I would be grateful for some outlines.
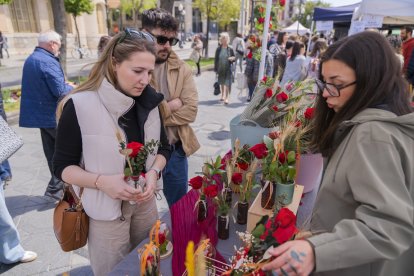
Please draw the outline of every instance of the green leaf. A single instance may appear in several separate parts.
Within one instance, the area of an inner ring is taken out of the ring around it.
[[[260,238],[260,237],[265,231],[265,226],[263,224],[259,224],[261,225],[256,226],[254,230],[253,230],[251,234],[256,238]]]
[[[265,143],[268,150],[273,149],[273,141],[269,136],[265,135],[263,137],[264,144]]]
[[[124,175],[127,176],[131,176],[131,174],[132,176],[131,171],[129,167],[126,167],[124,170]]]
[[[288,164],[290,164],[295,163],[296,159],[296,155],[295,151],[290,151],[288,154],[287,158]]]

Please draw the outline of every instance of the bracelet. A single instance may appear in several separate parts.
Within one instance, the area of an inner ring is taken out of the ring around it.
[[[99,174],[98,174],[94,183],[95,186],[97,190],[100,190],[98,186],[98,181],[101,175]]]
[[[161,177],[161,170],[154,167],[152,167],[147,171],[154,170],[156,172],[157,176],[157,179],[158,181]]]

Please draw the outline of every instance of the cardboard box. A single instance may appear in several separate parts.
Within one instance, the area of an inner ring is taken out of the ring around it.
[[[262,216],[267,215],[271,217],[273,216],[273,211],[262,208],[260,202],[261,204],[262,191],[260,191],[256,197],[248,211],[247,227],[246,231],[251,232],[255,226]],[[288,208],[294,213],[297,214],[297,212],[303,192],[304,188],[304,186],[299,185],[295,185],[295,188],[293,198],[291,204],[284,206]]]

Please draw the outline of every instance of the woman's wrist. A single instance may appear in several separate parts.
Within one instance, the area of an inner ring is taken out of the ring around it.
[[[95,182],[94,180],[94,185],[97,190],[101,190],[99,186],[98,187],[99,183],[100,178],[101,180],[101,176],[99,173],[96,177]]]

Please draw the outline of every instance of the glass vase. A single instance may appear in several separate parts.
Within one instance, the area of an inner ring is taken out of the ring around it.
[[[204,196],[200,196],[200,200],[199,198],[197,205],[197,222],[201,222],[205,220],[207,218],[208,210],[207,201]]]
[[[143,192],[145,191],[146,181],[144,176],[142,175],[138,176],[140,177],[132,176],[128,177],[127,182],[130,186],[136,189],[140,189],[141,192]],[[136,201],[129,201],[129,202],[131,205],[135,205],[136,203]]]
[[[218,218],[218,238],[222,240],[227,240],[229,237],[229,215],[219,215]]]
[[[236,220],[238,224],[243,225],[247,224],[247,220],[249,204],[248,202],[238,202],[237,205],[237,210],[238,210],[237,214],[237,218]]]
[[[272,209],[274,205],[275,201],[275,193],[276,187],[275,183],[272,182],[267,180],[262,180],[262,188],[261,203],[261,207],[265,209]]]

